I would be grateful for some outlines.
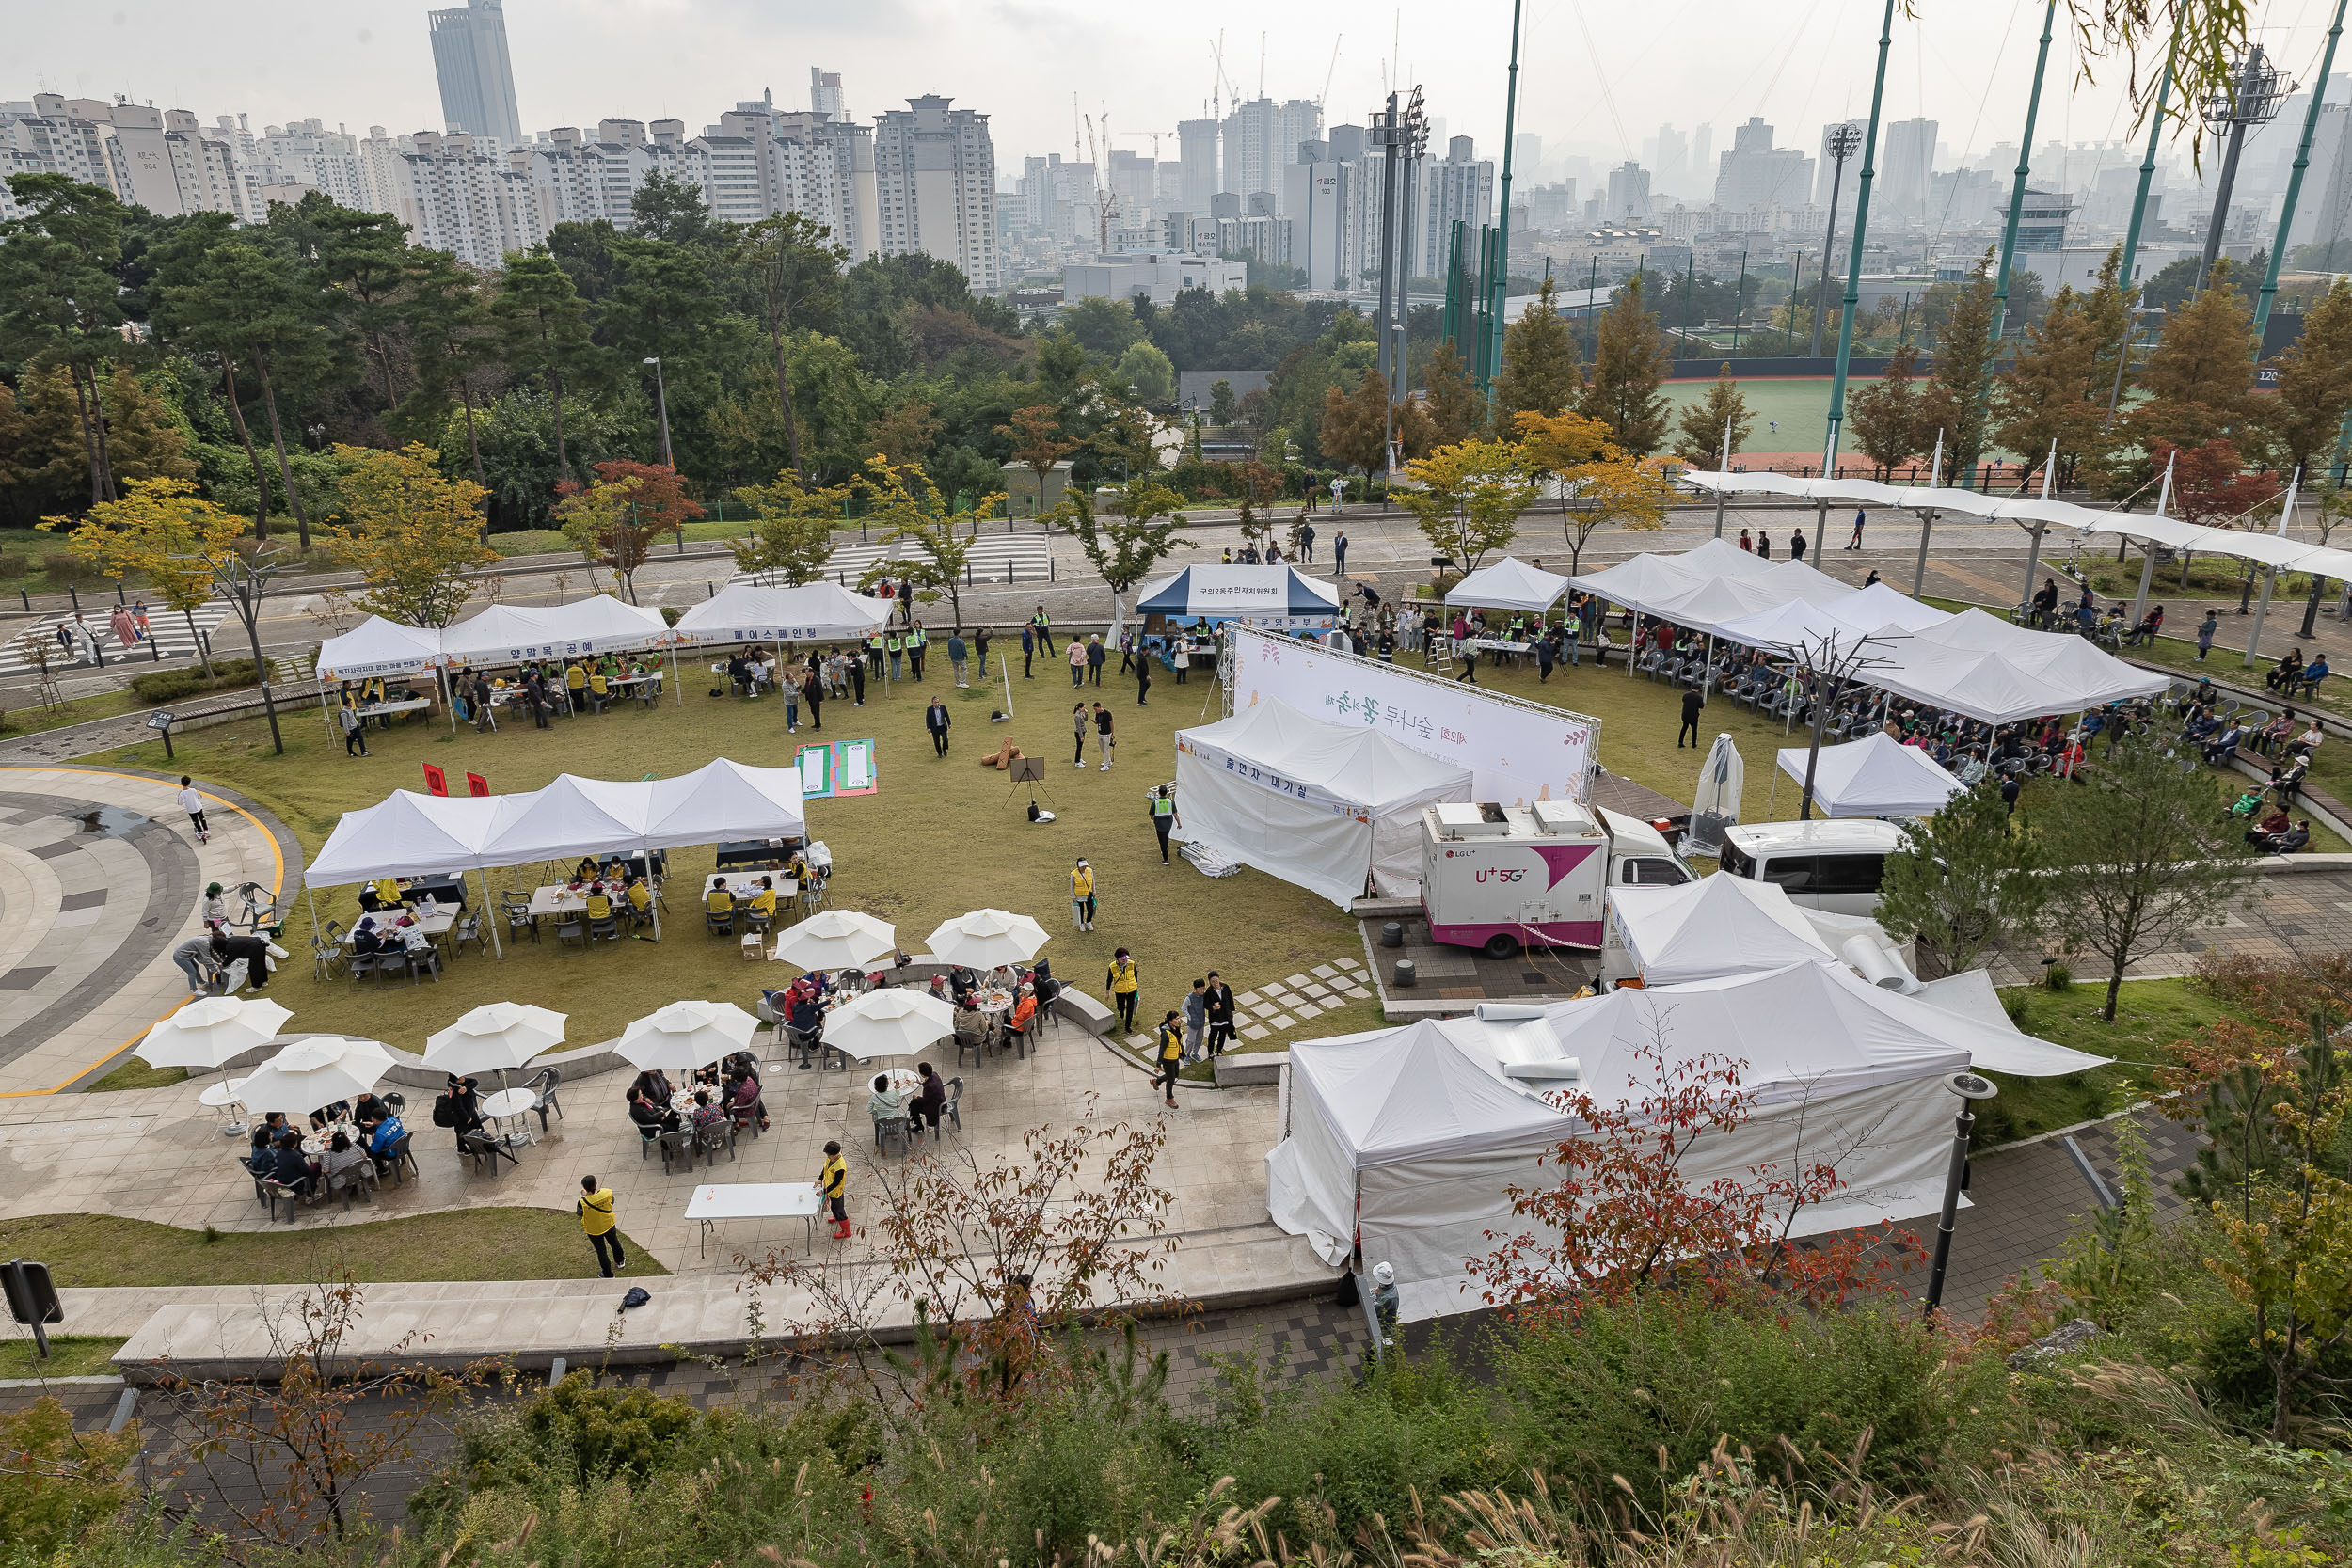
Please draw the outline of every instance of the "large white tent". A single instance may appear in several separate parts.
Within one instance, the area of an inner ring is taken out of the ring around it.
[[[658,610],[625,604],[606,594],[549,608],[495,605],[440,633],[440,657],[448,665],[503,665],[530,659],[637,651],[658,647],[669,641],[669,627]]]
[[[1652,986],[1685,983],[1803,961],[1830,961],[1836,956],[1780,886],[1717,873],[1676,887],[1612,887],[1608,902],[1604,955],[1605,968]]]
[[[1347,906],[1371,884],[1383,896],[1409,895],[1419,891],[1422,806],[1473,798],[1471,770],[1411,749],[1375,729],[1324,722],[1269,698],[1215,724],[1180,731],[1175,740],[1179,837],[1205,842],[1237,860]]]
[[[1507,555],[1500,561],[1465,576],[1446,595],[1446,604],[1534,613],[1548,611],[1569,590],[1570,582],[1566,576],[1547,572]]]
[[[316,662],[316,677],[322,684],[420,673],[434,667],[441,658],[440,633],[432,629],[409,626],[379,616],[371,616],[357,628],[323,642]]]
[[[1830,817],[1930,816],[1965,786],[1922,750],[1899,743],[1882,731],[1874,731],[1859,739],[1820,749],[1814,771],[1814,804]],[[1808,748],[1781,748],[1776,755],[1780,770],[1802,785],[1808,768]]]
[[[859,638],[886,623],[894,602],[855,593],[837,583],[820,581],[796,586],[771,587],[734,582],[684,612],[673,629],[674,640],[682,644],[723,644],[841,641]]]
[[[1322,624],[1340,611],[1334,588],[1288,565],[1219,565],[1191,566],[1144,586],[1137,594],[1136,612],[1276,625]]]
[[[1466,1265],[1529,1227],[1512,1212],[1510,1191],[1557,1180],[1536,1158],[1584,1129],[1538,1092],[1542,1086],[1576,1086],[1600,1103],[1634,1107],[1656,1095],[1654,1053],[1683,1064],[1703,1053],[1737,1060],[1753,1114],[1731,1132],[1703,1135],[1682,1159],[1681,1175],[1692,1187],[1803,1165],[1831,1164],[1841,1187],[1790,1220],[1795,1237],[1933,1213],[1941,1203],[1956,1102],[1942,1082],[1947,1074],[2004,1054],[2020,1037],[1870,985],[1839,964],[1805,962],[1687,985],[1628,990],[1548,1006],[1537,1020],[1505,1026],[1464,1018],[1295,1045],[1289,1053],[1288,1127],[1268,1159],[1268,1208],[1278,1226],[1307,1238],[1335,1263],[1359,1240],[1366,1263],[1393,1263],[1408,1320],[1478,1306]]]
[[[1886,641],[1859,677],[1868,684],[1990,723],[2004,723],[2042,715],[2086,711],[2118,700],[2164,691],[2169,678],[2109,656],[2076,636],[2022,629],[1972,608],[1942,625]]]

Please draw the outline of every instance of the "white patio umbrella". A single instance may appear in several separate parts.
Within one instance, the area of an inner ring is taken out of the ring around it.
[[[983,971],[1026,961],[1049,940],[1049,934],[1031,917],[993,909],[980,909],[944,923],[928,938],[929,952],[939,960]]]
[[[615,1050],[640,1070],[690,1071],[714,1063],[747,1045],[759,1025],[757,1019],[733,1004],[695,1000],[675,1001],[628,1024]]]
[[[274,1038],[293,1012],[271,999],[220,996],[193,1001],[150,1029],[133,1053],[154,1067],[217,1069],[237,1056]],[[246,1124],[232,1119],[223,1131],[232,1135],[243,1131]]]
[[[861,968],[896,953],[895,926],[869,915],[845,910],[828,910],[780,932],[774,957],[810,971]]]
[[[453,1024],[428,1037],[422,1065],[460,1077],[523,1067],[533,1057],[564,1041],[567,1015],[535,1006],[503,1002],[479,1006],[460,1017]]]
[[[237,1098],[251,1111],[263,1115],[278,1111],[292,1119],[331,1103],[349,1101],[371,1090],[394,1063],[387,1048],[377,1041],[325,1034],[292,1043],[242,1082]]]
[[[835,1007],[824,1020],[823,1039],[826,1046],[836,1049],[862,1063],[880,1056],[911,1055],[954,1033],[954,1010],[946,1001],[918,990],[892,988],[864,993]]]

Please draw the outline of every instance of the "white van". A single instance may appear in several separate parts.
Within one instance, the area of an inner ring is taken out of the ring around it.
[[[1722,873],[1781,886],[1796,904],[1834,912],[1867,916],[1876,911],[1885,858],[1906,843],[1901,830],[1883,820],[1857,818],[1740,825],[1726,829],[1719,865]]]
[[[1678,886],[1696,879],[1697,876],[1664,836],[1647,821],[1598,807],[1597,814],[1609,832],[1612,843],[1610,880],[1612,886]]]

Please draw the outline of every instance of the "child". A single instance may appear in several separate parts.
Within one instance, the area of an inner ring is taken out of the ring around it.
[[[819,1178],[818,1187],[820,1198],[828,1203],[833,1220],[834,1238],[846,1240],[851,1236],[846,1207],[846,1164],[842,1156],[842,1147],[837,1140],[829,1140],[824,1147],[826,1160]]]

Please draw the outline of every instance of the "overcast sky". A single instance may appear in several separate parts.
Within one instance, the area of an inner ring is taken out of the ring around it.
[[[1030,0],[505,0],[523,129],[675,116],[697,131],[739,100],[771,87],[779,106],[806,107],[811,65],[843,72],[850,107],[861,119],[928,91],[989,113],[1000,164],[1016,173],[1022,154],[1073,150],[1073,92],[1089,113],[1107,112],[1120,147],[1149,152],[1148,132],[1201,114],[1217,78],[1209,42],[1222,29],[1225,77],[1247,95],[1325,97],[1327,121],[1359,121],[1387,89],[1392,58],[1404,82],[1423,84],[1431,114],[1496,151],[1502,131],[1510,0],[1443,0],[1398,10],[1327,0],[1214,0],[1180,7]],[[1527,0],[1518,123],[1554,154],[1632,157],[1661,123],[1712,123],[1719,152],[1735,124],[1759,113],[1779,128],[1782,143],[1813,146],[1823,120],[1867,113],[1881,0]],[[259,126],[303,117],[403,133],[441,123],[422,4],[352,4],[342,0],[119,0],[70,7],[12,0],[4,97],[125,95],[213,117],[243,111]],[[1887,88],[1887,117],[1931,116],[1956,158],[2019,134],[2041,13],[2037,0],[1919,0],[1920,22],[1898,20]],[[2063,5],[2038,136],[2094,141],[2125,134],[2122,66],[2102,66],[2096,86],[2080,84]],[[2328,17],[2327,0],[2256,0],[2260,34],[2298,78],[2312,74]]]

